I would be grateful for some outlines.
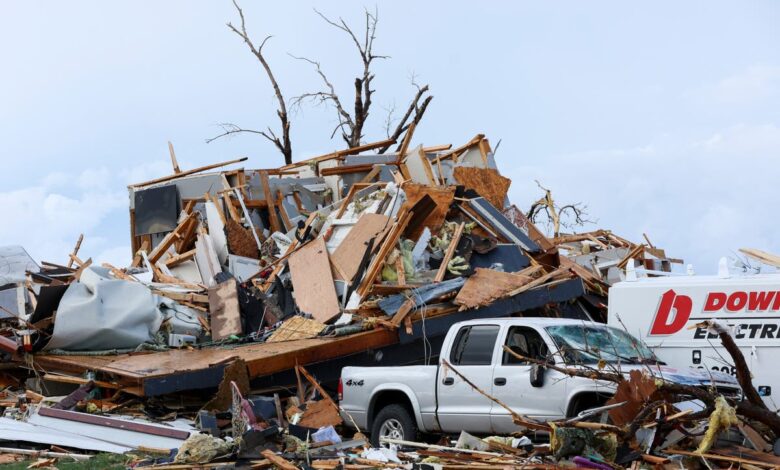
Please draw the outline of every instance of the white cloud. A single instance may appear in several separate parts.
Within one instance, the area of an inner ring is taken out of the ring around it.
[[[752,125],[740,124],[697,139],[662,138],[657,142],[632,148],[581,152],[538,159],[536,163],[517,166],[509,171],[503,169],[505,162],[498,162],[503,172],[513,180],[509,196],[522,209],[541,195],[533,180],[538,179],[553,192],[554,197],[561,203],[580,201],[588,204],[592,218],[598,219],[597,227],[615,230],[617,234],[636,241],[642,241],[642,233],[647,233],[654,244],[665,249],[670,256],[684,259],[694,264],[698,272],[715,273],[719,257],[731,255],[740,247],[753,247],[780,254],[780,240],[776,236],[775,202],[777,198],[776,175],[780,167],[780,129],[773,125]],[[647,154],[645,148],[653,148],[652,156]],[[590,226],[580,230],[592,230],[597,226]]]
[[[0,233],[0,245],[19,244],[25,246],[35,259],[56,262],[65,262],[80,233],[85,233],[85,248],[101,246],[108,241],[100,235],[102,222],[115,211],[127,207],[127,195],[108,172],[101,170],[87,170],[77,175],[53,174],[42,177],[40,185],[0,193],[0,205],[3,209],[3,229]],[[100,184],[90,184],[96,178],[100,178]],[[67,186],[68,181],[72,183],[72,187]]]
[[[780,127],[773,124],[753,125],[739,124],[716,133],[703,140],[695,142],[692,147],[710,152],[738,154],[744,154],[748,153],[770,158],[780,157]]]
[[[776,97],[780,94],[780,66],[772,65],[753,65],[738,73],[724,78],[715,83],[709,84],[701,88],[694,94],[707,101],[712,101],[723,104],[750,104]]]

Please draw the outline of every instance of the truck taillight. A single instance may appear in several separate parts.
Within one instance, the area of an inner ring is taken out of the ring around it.
[[[339,381],[337,389],[338,399],[340,401],[344,400],[343,399],[343,382],[341,378],[339,378]]]

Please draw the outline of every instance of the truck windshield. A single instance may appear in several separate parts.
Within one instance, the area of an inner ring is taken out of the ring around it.
[[[622,330],[605,326],[584,325],[573,324],[546,327],[546,330],[556,344],[566,364],[596,364],[600,361],[605,361],[609,363],[655,363],[659,361],[650,350],[638,340]]]

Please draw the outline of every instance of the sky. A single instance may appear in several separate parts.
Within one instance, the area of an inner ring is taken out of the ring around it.
[[[509,199],[524,210],[541,195],[537,179],[562,203],[583,202],[595,223],[579,230],[605,228],[636,242],[645,234],[669,255],[693,264],[698,273],[716,272],[718,259],[746,246],[780,253],[780,240],[776,235],[780,163],[780,3],[769,1],[634,2],[614,1],[509,2],[415,1],[265,2],[243,0],[248,30],[257,42],[272,34],[264,51],[287,98],[321,88],[313,67],[291,56],[315,58],[347,101],[362,63],[347,36],[322,21],[312,8],[360,28],[365,7],[379,10],[376,52],[391,57],[376,63],[374,106],[364,140],[382,140],[387,109],[404,110],[414,91],[411,81],[429,85],[434,98],[415,136],[414,145],[462,144],[478,133],[485,133],[493,144],[501,173],[513,179]],[[277,125],[274,96],[260,65],[226,23],[239,20],[230,1],[178,1],[54,2],[0,0],[0,222],[0,245],[22,244],[36,260],[65,263],[80,233],[86,234],[80,254],[124,267],[131,260],[127,185],[172,173],[166,142],[172,140],[182,170],[247,155],[246,168],[269,168],[283,164],[278,151],[260,136],[242,135],[206,144],[206,139],[220,133],[219,122],[232,122],[251,129]],[[341,140],[329,138],[336,119],[331,109],[306,105],[291,114],[294,159],[298,160],[343,148]]]

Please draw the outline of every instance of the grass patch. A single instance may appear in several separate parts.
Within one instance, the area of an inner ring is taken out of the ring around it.
[[[133,457],[120,454],[101,453],[96,455],[87,461],[75,461],[65,458],[59,459],[55,465],[60,470],[122,470],[127,468],[127,464]],[[36,459],[31,459],[13,463],[0,465],[0,470],[26,470],[29,465],[38,460]]]

